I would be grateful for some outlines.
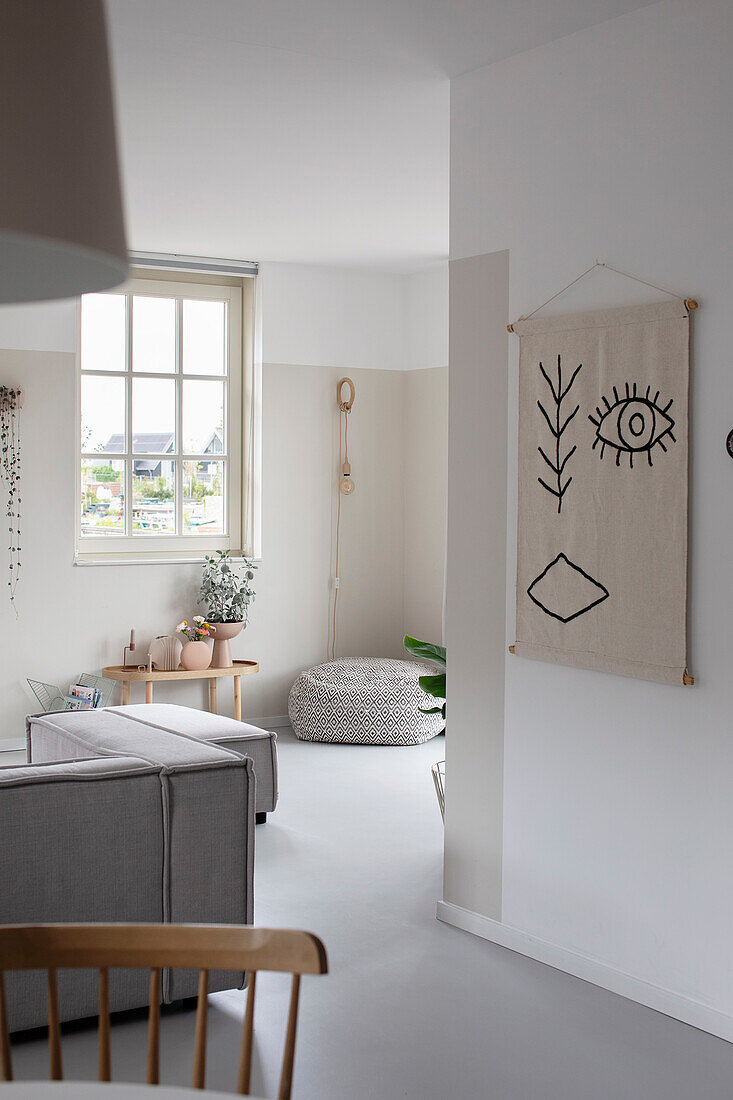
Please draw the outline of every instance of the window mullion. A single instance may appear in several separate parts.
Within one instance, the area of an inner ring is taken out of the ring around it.
[[[125,446],[126,454],[132,455],[134,451],[132,433],[133,416],[132,411],[132,325],[133,321],[132,294],[126,294],[126,338],[125,361],[126,374],[125,393],[125,416],[126,420],[125,431]],[[124,469],[125,503],[124,507],[125,519],[125,537],[131,537],[132,533],[133,481],[133,469],[134,459],[125,457]]]
[[[176,534],[180,537],[183,533],[183,475],[181,454],[183,450],[182,420],[183,416],[182,367],[183,339],[183,319],[182,298],[176,298],[176,445],[175,449],[176,455],[174,471],[175,475],[176,527]]]

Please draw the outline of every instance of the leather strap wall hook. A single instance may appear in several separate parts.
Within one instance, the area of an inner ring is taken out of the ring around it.
[[[353,381],[348,377],[342,377],[337,383],[337,403],[340,410],[345,413],[350,412],[355,399],[355,387]],[[349,398],[345,401],[343,400],[342,389],[344,385],[348,385],[349,389]]]

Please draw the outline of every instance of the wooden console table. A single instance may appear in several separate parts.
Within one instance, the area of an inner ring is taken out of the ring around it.
[[[217,679],[225,677],[234,678],[234,716],[237,721],[242,721],[242,704],[241,677],[259,672],[258,662],[245,660],[234,660],[232,667],[218,668],[210,667],[203,670],[188,671],[181,668],[174,671],[150,670],[119,666],[109,666],[103,669],[103,677],[122,682],[122,705],[130,703],[130,684],[134,682],[145,682],[145,703],[153,703],[153,682],[199,679],[209,679],[209,708],[212,713],[217,713]]]

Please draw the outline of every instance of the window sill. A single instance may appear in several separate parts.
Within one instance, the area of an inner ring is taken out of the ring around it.
[[[177,557],[157,557],[115,558],[111,557],[107,559],[99,557],[93,558],[76,558],[73,563],[74,567],[121,566],[180,565],[203,564],[206,560],[204,555],[199,556]],[[245,556],[241,551],[231,554],[231,560],[235,563],[243,561]],[[258,557],[248,559],[258,563],[263,559]]]

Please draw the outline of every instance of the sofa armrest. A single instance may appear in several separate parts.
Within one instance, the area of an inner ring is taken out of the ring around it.
[[[0,768],[0,882],[0,924],[62,922],[157,922],[163,919],[162,885],[165,865],[165,844],[160,769],[140,759],[111,757],[103,760],[65,761],[44,765]],[[40,1026],[46,1022],[45,977],[36,971],[7,974],[7,997],[11,1031]],[[95,1013],[98,995],[97,974],[91,971],[65,970],[58,975],[61,1019],[81,1018]],[[118,971],[110,987],[113,1010],[145,1004],[147,976],[141,971]]]

